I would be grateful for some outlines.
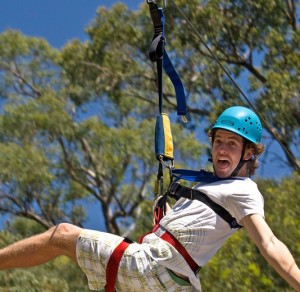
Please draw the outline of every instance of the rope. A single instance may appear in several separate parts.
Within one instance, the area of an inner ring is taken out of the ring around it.
[[[229,72],[222,64],[218,58],[206,43],[201,36],[197,30],[184,13],[176,4],[174,0],[170,0],[173,4],[176,9],[181,15],[183,17],[187,24],[196,35],[208,51],[216,61],[230,80],[236,87],[248,104],[257,115],[264,124],[269,131],[273,137],[280,145],[286,154],[289,158],[294,164],[299,171],[300,171],[300,167],[299,165],[292,154],[285,146],[281,141],[277,134],[273,131],[271,126],[267,120],[259,113],[246,95],[240,87],[235,81],[232,77]]]

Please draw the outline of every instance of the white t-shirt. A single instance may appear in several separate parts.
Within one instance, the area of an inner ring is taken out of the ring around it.
[[[237,229],[231,229],[228,223],[226,222],[209,207],[200,201],[196,200],[191,200],[182,198],[178,200],[172,209],[160,222],[161,227],[154,233],[148,235],[144,238],[145,250],[153,259],[162,265],[174,271],[189,277],[190,281],[197,290],[201,290],[200,280],[198,279],[182,257],[174,248],[159,237],[164,233],[166,229],[175,236],[186,249],[190,255],[199,266],[204,266],[223,244],[228,237],[234,233]],[[225,208],[231,215],[237,219],[238,223],[246,216],[252,214],[258,214],[264,217],[264,203],[263,198],[257,187],[256,183],[249,178],[241,178],[230,179],[208,184],[198,184],[195,188],[205,193],[214,201]]]

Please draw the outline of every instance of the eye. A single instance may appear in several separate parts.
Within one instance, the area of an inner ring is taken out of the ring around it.
[[[231,147],[235,147],[237,144],[238,143],[234,140],[230,140],[228,143],[229,146]]]
[[[217,138],[214,140],[214,144],[218,145],[222,143],[221,139]]]

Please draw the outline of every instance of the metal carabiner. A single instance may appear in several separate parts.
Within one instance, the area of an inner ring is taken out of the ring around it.
[[[169,169],[173,169],[175,165],[174,163],[174,159],[171,160],[170,164],[166,163],[163,159],[163,156],[161,155],[157,158],[159,158],[159,162],[167,168]]]

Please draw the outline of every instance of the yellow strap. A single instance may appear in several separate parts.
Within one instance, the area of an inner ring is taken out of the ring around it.
[[[165,146],[164,153],[167,158],[169,158],[173,159],[174,155],[173,154],[173,140],[171,130],[170,121],[168,115],[164,113],[162,113],[163,124],[164,130],[164,144]]]

